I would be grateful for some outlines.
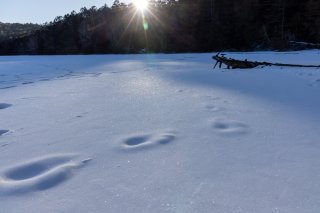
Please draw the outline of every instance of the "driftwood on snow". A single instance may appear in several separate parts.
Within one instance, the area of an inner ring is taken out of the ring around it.
[[[216,63],[214,67],[215,69],[218,64],[220,69],[224,63],[226,65],[228,69],[232,68],[233,69],[247,69],[254,68],[260,66],[278,66],[297,67],[303,67],[316,68],[320,68],[320,65],[307,65],[291,64],[277,63],[263,62],[253,61],[243,60],[239,60],[231,58],[228,58],[223,54],[218,53],[218,54],[212,57],[216,62]]]

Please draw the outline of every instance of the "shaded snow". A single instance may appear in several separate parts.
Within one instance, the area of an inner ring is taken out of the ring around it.
[[[291,213],[318,213],[320,208],[320,169],[320,137],[320,70],[311,68],[292,68],[270,67],[247,70],[213,69],[212,54],[180,54],[172,55],[158,54],[153,55],[83,56],[0,57],[0,213],[32,212],[162,212],[243,212],[268,213],[272,212]],[[262,52],[254,53],[229,53],[228,56],[244,59],[285,63],[318,64],[320,56],[318,50],[287,53]]]

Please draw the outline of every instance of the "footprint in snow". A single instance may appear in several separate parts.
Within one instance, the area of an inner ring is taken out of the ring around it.
[[[0,145],[0,148],[5,147],[9,145],[9,143],[5,143],[5,144]]]
[[[30,81],[28,82],[23,82],[22,85],[34,84],[34,82]]]
[[[13,88],[17,86],[7,86],[5,87],[1,87],[0,90],[3,90]]]
[[[1,136],[9,132],[9,130],[0,130],[0,136]]]
[[[215,112],[222,111],[222,108],[214,105],[206,105],[206,107],[205,108],[210,111]]]
[[[61,154],[55,155],[47,156],[29,161],[21,164],[10,167],[6,169],[0,173],[0,195],[10,195],[28,193],[45,190],[49,189],[58,185],[62,183],[67,180],[74,175],[74,172],[87,164],[91,159],[79,159],[80,156],[73,154]]]
[[[39,81],[50,81],[50,79],[42,79]]]
[[[173,133],[159,133],[157,134],[149,134],[133,135],[129,137],[124,139],[122,142],[122,148],[126,150],[132,150],[150,148],[157,146],[164,145],[171,143],[172,141],[176,139],[176,135]]]
[[[102,73],[96,73],[92,74],[92,77],[98,77],[102,75]]]
[[[220,119],[216,119],[211,122],[212,129],[213,127],[214,131],[222,135],[229,135],[231,136],[236,135],[240,135],[248,133],[249,129],[248,125],[244,123],[238,121],[232,120]]]
[[[183,89],[179,89],[174,92],[178,93],[182,93],[186,91]]]
[[[2,103],[0,103],[0,110],[8,108],[12,106],[12,104]]]

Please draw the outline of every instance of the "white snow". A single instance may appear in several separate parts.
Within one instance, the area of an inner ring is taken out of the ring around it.
[[[212,54],[180,54],[77,56],[36,56],[0,57],[0,213],[64,212],[91,213],[111,212],[136,213],[164,212],[181,213],[195,212],[244,213],[318,213],[320,208],[320,70],[313,68],[270,67],[242,70],[213,69]],[[320,64],[320,51],[284,52],[227,53],[227,56],[243,59],[298,64]]]

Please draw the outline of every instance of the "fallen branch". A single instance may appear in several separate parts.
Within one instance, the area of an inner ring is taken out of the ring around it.
[[[228,69],[232,68],[233,69],[249,69],[254,68],[260,66],[278,66],[297,67],[301,67],[316,68],[320,68],[320,65],[310,65],[290,64],[279,63],[261,62],[244,60],[238,60],[231,58],[227,58],[222,54],[219,53],[211,58],[217,61],[214,67],[215,69],[218,64],[220,69],[224,63],[226,65]]]

